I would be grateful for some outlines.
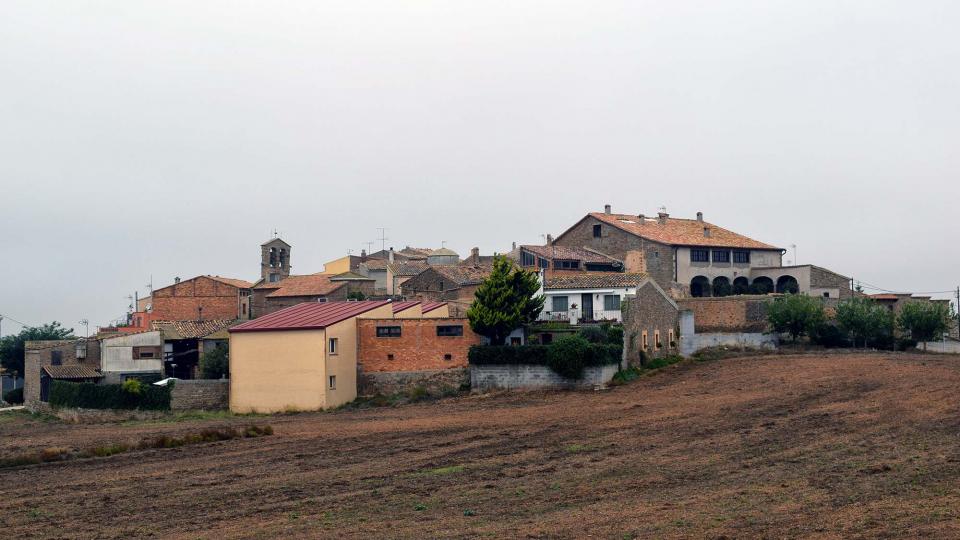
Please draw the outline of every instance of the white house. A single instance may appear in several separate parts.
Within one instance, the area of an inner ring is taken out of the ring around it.
[[[540,272],[541,292],[546,298],[539,320],[546,321],[565,321],[570,323],[614,321],[622,323],[621,302],[625,296],[635,294],[637,286],[642,283],[647,276],[641,273],[595,272],[559,272],[545,275]]]
[[[101,343],[101,365],[100,369],[104,377],[104,382],[113,383],[121,382],[132,376],[154,375],[163,375],[163,338],[160,330],[119,335],[103,339]]]

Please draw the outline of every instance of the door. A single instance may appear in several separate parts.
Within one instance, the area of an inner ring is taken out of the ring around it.
[[[581,299],[582,319],[586,321],[594,321],[593,304],[593,296],[590,292],[581,294]]]

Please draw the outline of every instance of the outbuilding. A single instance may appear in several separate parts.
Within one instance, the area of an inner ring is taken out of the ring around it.
[[[230,328],[230,410],[237,413],[315,410],[336,407],[354,400],[357,394],[357,318],[393,318],[393,307],[389,301],[362,301],[358,302],[308,302],[287,308]]]

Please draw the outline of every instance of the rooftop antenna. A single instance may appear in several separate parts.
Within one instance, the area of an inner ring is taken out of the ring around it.
[[[386,237],[385,231],[388,229],[381,227],[380,228],[376,229],[380,231],[380,238],[378,238],[381,242],[381,249],[384,250],[386,249],[385,246],[386,241],[390,239]]]
[[[372,241],[366,241],[368,242],[363,242],[364,245],[366,245],[366,249],[368,254],[371,252],[373,243],[375,243]]]
[[[441,242],[441,248],[445,248],[446,241],[444,240],[442,241]]]

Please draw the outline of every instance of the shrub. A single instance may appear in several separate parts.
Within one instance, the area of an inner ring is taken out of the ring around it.
[[[10,404],[22,404],[24,401],[23,388],[17,388],[4,393],[3,398],[4,401]]]
[[[572,379],[578,379],[582,377],[582,373],[587,359],[591,354],[590,342],[579,336],[566,336],[559,339],[551,345],[547,353],[548,366],[555,372],[564,377]]]
[[[72,407],[98,409],[132,409],[155,410],[169,410],[172,386],[161,387],[150,385],[143,385],[137,381],[127,381],[122,385],[99,385],[91,383],[75,383],[55,380],[51,381],[49,402],[52,407]],[[128,390],[133,388],[134,384],[139,386],[139,394]]]
[[[591,343],[605,343],[608,339],[608,333],[602,328],[598,326],[585,326],[579,330],[579,336]]]
[[[500,346],[490,345],[488,346],[473,346],[469,349],[468,356],[469,363],[476,365],[505,364],[523,364],[546,365],[546,356],[549,346],[543,345]]]
[[[850,343],[843,331],[835,324],[830,323],[826,323],[819,326],[815,331],[811,333],[810,338],[812,343],[828,348],[850,347]]]
[[[618,344],[596,343],[590,343],[578,335],[569,335],[560,338],[550,345],[498,346],[474,346],[470,348],[468,355],[469,362],[474,365],[495,365],[499,364],[520,365],[524,364],[533,365],[546,365],[562,376],[570,376],[566,373],[577,373],[573,378],[579,378],[582,374],[582,367],[616,364],[621,361],[622,346]],[[563,343],[576,339],[578,343],[586,343],[585,347],[579,348],[579,360],[570,359],[570,362],[582,364],[580,369],[572,369],[568,371],[566,367],[561,367],[559,357],[549,358],[552,350],[554,355],[563,353],[555,349],[570,348]]]
[[[138,396],[142,394],[144,386],[139,380],[135,379],[128,379],[122,383],[122,387],[125,392]]]
[[[624,331],[622,326],[610,326],[607,330],[607,343],[615,345],[623,346],[624,342]]]
[[[222,344],[218,344],[212,351],[203,354],[200,360],[200,368],[203,378],[208,379],[220,379],[229,376],[229,370],[228,349],[226,345]]]

